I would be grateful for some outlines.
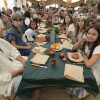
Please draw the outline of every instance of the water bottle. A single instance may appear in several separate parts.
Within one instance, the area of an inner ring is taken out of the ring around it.
[[[55,42],[55,32],[53,28],[51,32],[51,38],[50,36],[51,42]]]
[[[52,16],[52,27],[54,27],[54,18]]]

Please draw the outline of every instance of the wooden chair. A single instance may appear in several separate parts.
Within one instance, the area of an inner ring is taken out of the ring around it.
[[[84,98],[84,100],[88,100],[91,96],[93,96],[91,92],[87,97]],[[100,84],[98,88],[99,88],[100,91]]]

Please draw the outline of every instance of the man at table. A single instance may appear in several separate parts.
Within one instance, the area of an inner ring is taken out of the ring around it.
[[[22,74],[24,70],[24,66],[26,65],[27,59],[26,61],[27,57],[22,57],[17,49],[14,47],[8,42],[7,41],[0,38],[0,95],[4,95],[6,97],[10,96],[11,92],[17,93],[16,92],[22,78],[22,77],[21,73]],[[39,91],[38,89],[35,93],[35,96],[32,97],[31,100],[39,100],[40,96],[39,98],[39,92],[37,91]]]

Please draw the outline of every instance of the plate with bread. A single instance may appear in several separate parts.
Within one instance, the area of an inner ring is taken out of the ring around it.
[[[46,33],[47,31],[47,29],[45,28],[40,28],[38,32],[41,33]]]
[[[62,47],[60,43],[54,43],[51,45],[51,49],[56,50],[54,51],[58,51],[62,50]]]
[[[74,62],[78,62],[76,63],[80,62],[83,62],[84,60],[84,59],[80,52],[68,52],[67,55],[68,55],[68,59]]]

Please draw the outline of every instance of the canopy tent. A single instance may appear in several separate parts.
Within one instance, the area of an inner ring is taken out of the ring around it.
[[[48,0],[46,1],[45,2],[45,6],[52,5],[52,4],[56,4],[66,6],[68,4],[63,0]],[[76,7],[80,5],[82,2],[83,4],[85,0],[77,0],[77,2],[71,2],[73,3],[69,6],[73,7]],[[35,0],[27,0],[35,4],[38,2]],[[76,0],[72,0],[74,1]],[[66,0],[66,1],[67,1],[68,0]]]

